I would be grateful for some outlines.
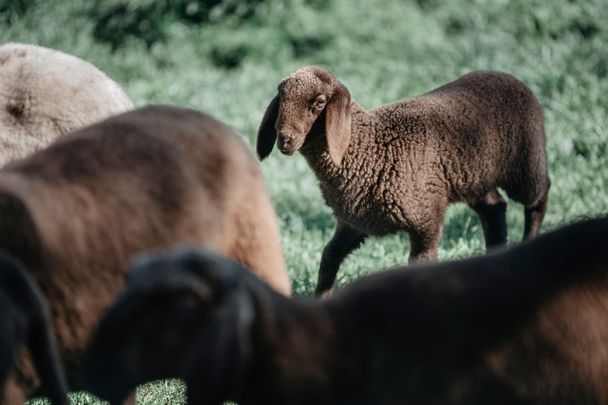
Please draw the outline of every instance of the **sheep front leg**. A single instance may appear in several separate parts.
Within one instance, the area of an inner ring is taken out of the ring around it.
[[[363,242],[367,235],[345,224],[338,222],[333,237],[325,247],[323,251],[320,266],[317,285],[315,293],[316,296],[324,295],[330,291],[335,281],[338,270],[340,265],[347,255],[359,247]]]
[[[438,253],[443,227],[443,216],[439,221],[426,224],[426,226],[410,231],[410,247],[411,245],[409,260],[410,264],[421,261],[433,261],[437,259]]]

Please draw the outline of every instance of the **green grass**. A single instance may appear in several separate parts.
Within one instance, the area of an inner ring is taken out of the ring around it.
[[[330,68],[363,106],[370,107],[422,93],[474,69],[494,69],[509,72],[525,81],[537,95],[545,110],[547,144],[552,182],[545,231],[581,217],[605,213],[608,208],[608,135],[608,29],[606,0],[568,1],[530,0],[497,1],[385,0],[331,0],[326,2],[307,0],[266,0],[250,19],[217,16],[199,25],[190,25],[173,16],[163,20],[166,41],[147,45],[133,37],[113,53],[109,45],[97,42],[91,37],[95,22],[77,0],[39,2],[22,16],[15,14],[0,26],[2,40],[35,43],[69,52],[94,63],[120,83],[138,106],[150,103],[170,103],[204,110],[232,126],[253,145],[257,126],[279,80],[304,64],[318,64]],[[301,156],[289,157],[274,153],[262,165],[277,210],[286,257],[296,293],[309,296],[314,287],[321,250],[333,231],[334,219],[322,200],[316,181]],[[410,248],[406,234],[370,239],[343,264],[338,278],[340,287],[365,273],[405,262]],[[484,249],[479,221],[466,206],[456,205],[448,211],[440,253],[441,260],[480,254]],[[182,403],[183,395],[176,383],[150,385],[139,390],[140,404]],[[508,214],[510,242],[519,241],[523,227],[523,207],[510,203]],[[75,403],[89,403],[84,396],[74,396]]]

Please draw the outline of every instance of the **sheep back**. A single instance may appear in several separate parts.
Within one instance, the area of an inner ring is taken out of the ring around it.
[[[429,181],[432,186],[446,188],[448,202],[461,201],[475,203],[488,191],[498,186],[515,194],[513,198],[529,200],[529,196],[520,196],[515,191],[523,187],[532,189],[527,192],[534,197],[546,191],[547,170],[542,110],[533,93],[523,82],[506,73],[486,71],[481,71],[468,74],[455,81],[426,94],[398,104],[375,110],[379,122],[391,122],[390,115],[397,114],[408,117],[401,128],[401,133],[419,135],[410,137],[410,145],[404,147],[412,154],[408,162],[400,161],[402,172],[406,172],[408,163],[415,165],[418,159],[422,162],[434,162],[427,175],[423,166],[416,170],[421,177],[420,182]],[[390,144],[393,149],[400,142],[392,143],[390,131],[380,130],[384,135],[381,141]]]
[[[0,46],[0,164],[25,156],[45,146],[61,135],[119,113],[132,109],[133,105],[122,89],[95,66],[73,56],[50,49],[32,45],[10,43]]]

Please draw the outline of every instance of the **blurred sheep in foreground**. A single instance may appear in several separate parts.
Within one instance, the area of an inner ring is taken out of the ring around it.
[[[606,317],[608,302],[608,219],[598,219],[563,227],[517,247],[466,260],[436,264],[424,264],[378,273],[359,280],[325,301],[293,300],[275,293],[235,263],[210,252],[181,248],[166,253],[142,255],[132,263],[127,286],[100,323],[83,371],[86,389],[116,404],[137,384],[161,378],[182,378],[187,384],[189,404],[219,404],[228,399],[242,405],[281,404],[478,404],[608,404],[608,321]]]
[[[217,251],[236,260],[250,269],[282,294],[290,294],[291,289],[282,252],[275,214],[257,161],[246,144],[229,128],[211,117],[193,110],[162,106],[151,106],[116,116],[63,137],[51,146],[26,159],[8,164],[0,173],[0,247],[23,262],[40,286],[51,307],[53,324],[71,388],[79,388],[76,373],[81,356],[100,317],[122,286],[125,278],[125,266],[134,254],[144,250],[164,248],[183,242]],[[34,377],[26,372],[20,384],[26,395],[36,386]]]

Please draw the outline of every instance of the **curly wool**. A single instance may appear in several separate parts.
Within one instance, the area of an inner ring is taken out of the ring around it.
[[[306,67],[298,70],[280,83],[279,92],[267,110],[258,134],[258,152],[261,158],[268,156],[276,137],[280,149],[289,155],[299,149],[318,179],[325,201],[332,209],[339,223],[331,253],[340,258],[359,245],[367,235],[384,235],[403,230],[409,232],[412,244],[410,259],[434,259],[437,255],[445,210],[450,203],[465,202],[472,206],[480,216],[488,245],[506,243],[505,204],[497,189],[502,187],[510,197],[526,206],[526,237],[537,235],[545,211],[549,181],[547,169],[542,110],[534,95],[522,82],[507,74],[498,72],[473,72],[426,94],[367,111],[351,100],[349,91],[327,71],[316,67]],[[327,107],[317,112],[310,100],[327,99]],[[342,122],[334,129],[336,120]]]

